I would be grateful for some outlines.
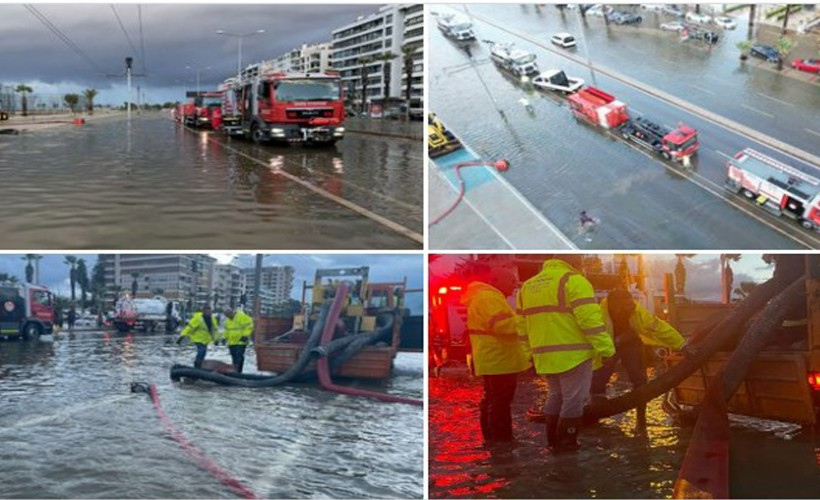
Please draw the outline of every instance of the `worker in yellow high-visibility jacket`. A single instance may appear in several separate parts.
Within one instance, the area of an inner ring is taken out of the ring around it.
[[[643,344],[661,346],[676,350],[686,349],[686,340],[674,327],[654,315],[639,304],[627,290],[618,289],[609,293],[607,298],[600,303],[608,333],[614,340],[616,351],[615,355],[605,361],[602,367],[594,371],[591,392],[594,397],[601,397],[605,395],[607,384],[619,361],[623,364],[633,388],[644,386],[647,382],[646,370],[643,359]],[[645,426],[645,406],[638,406],[637,411],[638,426]]]
[[[178,345],[187,337],[196,345],[197,351],[193,367],[202,368],[207,352],[208,344],[214,344],[215,346],[218,339],[218,320],[212,314],[212,309],[209,304],[205,304],[200,312],[195,313],[181,333],[177,340]]]
[[[517,332],[515,315],[506,298],[513,292],[518,282],[517,273],[510,268],[495,268],[477,273],[476,280],[468,285],[460,300],[467,308],[467,332],[470,343],[474,372],[483,378],[484,393],[480,405],[480,419],[481,431],[485,441],[508,441],[513,439],[511,404],[515,393],[518,373],[527,369],[528,365]]]
[[[527,335],[536,373],[546,375],[549,387],[548,397],[545,408],[547,444],[553,450],[577,448],[584,407],[588,399],[593,370],[601,365],[601,359],[614,355],[615,350],[612,339],[608,334],[600,307],[595,298],[592,285],[573,264],[581,265],[581,255],[561,255],[546,261],[540,273],[525,282],[519,291],[516,312],[523,317],[522,329]]]
[[[224,339],[228,346],[232,358],[232,362],[238,374],[243,372],[245,350],[248,344],[253,335],[254,327],[253,319],[242,311],[237,311],[230,307],[226,307],[223,312],[225,316],[224,327]]]

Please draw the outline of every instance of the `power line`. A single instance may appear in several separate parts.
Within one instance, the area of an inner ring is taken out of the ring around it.
[[[58,28],[43,14],[32,5],[28,4],[24,4],[24,7],[42,23],[70,49],[83,59],[97,71],[101,72],[102,70],[88,54],[77,46],[71,39]]]
[[[135,54],[138,52],[125,27],[122,21],[115,8],[115,4],[111,4],[110,6],[113,12],[122,31],[126,38],[134,53]]]

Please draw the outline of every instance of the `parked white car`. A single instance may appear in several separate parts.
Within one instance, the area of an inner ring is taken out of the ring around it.
[[[727,30],[732,30],[737,28],[737,24],[735,20],[730,17],[726,16],[718,16],[714,18],[715,24]]]
[[[561,70],[555,69],[551,69],[541,73],[532,80],[533,85],[539,89],[553,91],[561,92],[566,94],[573,93],[581,89],[585,83],[583,79],[568,76]]]
[[[704,24],[704,25],[713,23],[713,19],[711,16],[704,14],[700,14],[693,12],[686,12],[685,18],[688,22],[693,23],[700,24]]]
[[[558,33],[552,36],[550,39],[553,44],[560,46],[564,48],[570,48],[576,46],[576,41],[573,35],[565,32],[561,32],[563,33]]]
[[[666,31],[670,31],[679,32],[683,30],[687,27],[684,23],[678,21],[669,22],[660,24],[660,29]]]
[[[662,11],[665,6],[665,4],[641,4],[641,9],[659,12]]]
[[[662,6],[664,7],[660,11],[665,14],[679,17],[684,15],[682,11],[672,5],[666,5]]]

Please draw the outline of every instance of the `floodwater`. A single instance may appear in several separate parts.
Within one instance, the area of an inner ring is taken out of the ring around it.
[[[820,235],[783,218],[776,218],[722,187],[726,178],[726,158],[749,146],[815,176],[820,165],[812,165],[755,142],[727,128],[708,121],[568,59],[549,43],[549,33],[565,30],[582,35],[574,55],[623,74],[817,154],[817,142],[807,138],[820,128],[820,96],[816,86],[762,70],[710,72],[712,67],[727,68],[731,47],[727,41],[710,53],[669,40],[666,33],[646,27],[605,27],[602,20],[591,17],[581,31],[576,12],[568,12],[563,20],[552,5],[534,12],[530,6],[489,4],[464,7],[436,6],[435,11],[471,16],[478,39],[468,49],[445,38],[439,30],[431,31],[430,86],[431,109],[482,158],[510,160],[510,170],[503,176],[581,249],[689,249],[820,248]],[[631,113],[668,125],[682,122],[698,130],[701,147],[689,168],[665,163],[646,151],[627,145],[614,134],[607,134],[575,120],[563,97],[539,92],[501,71],[489,59],[488,46],[480,40],[515,42],[515,47],[535,53],[541,70],[561,69],[611,93],[628,104]],[[600,221],[593,232],[581,227],[578,216],[583,209]],[[778,86],[764,83],[778,76],[799,91],[774,93]],[[745,103],[778,119],[765,121],[741,105]],[[719,74],[724,83],[712,90],[707,77]],[[718,106],[718,97],[736,86],[739,90]],[[755,101],[734,99],[743,93],[759,95]],[[776,111],[770,94],[787,105]],[[705,88],[708,92],[700,95],[686,84]],[[667,67],[671,60],[682,67],[676,72]],[[783,138],[789,128],[799,132]],[[693,75],[691,79],[674,77],[681,74]],[[436,241],[438,248],[451,247]],[[789,119],[782,118],[787,107]]]
[[[422,142],[352,133],[331,148],[271,145],[258,146],[241,140],[231,140],[220,133],[187,130],[158,112],[133,117],[130,126],[124,118],[93,121],[82,127],[60,127],[0,137],[0,196],[8,210],[0,223],[0,232],[15,236],[3,239],[2,247],[19,249],[40,248],[136,249],[143,248],[186,249],[258,248],[281,249],[418,249],[422,245],[332,200],[336,196],[419,234],[423,232]],[[282,172],[297,177],[303,185],[278,173]],[[329,196],[318,195],[310,186],[317,188]]]
[[[163,408],[177,428],[206,455],[262,498],[422,498],[423,411],[418,407],[328,393],[311,384],[255,389],[217,386],[209,383],[171,383],[168,372],[175,361],[191,365],[194,354],[192,347],[177,347],[170,336],[121,335],[102,332],[84,332],[27,342],[0,341],[0,461],[3,465],[0,498],[231,498],[237,495],[196,464],[166,432],[147,394],[130,392],[131,381],[156,383]],[[393,377],[376,389],[413,398],[421,398],[423,369],[421,354],[398,354]],[[222,347],[207,357],[229,362],[228,348]],[[250,348],[245,371],[255,372],[255,358]]]
[[[581,437],[583,447],[576,453],[553,455],[546,451],[543,424],[527,422],[523,416],[536,400],[541,409],[547,392],[544,380],[531,377],[520,380],[513,407],[516,444],[485,447],[482,442],[478,421],[478,403],[481,397],[480,380],[469,376],[463,366],[444,369],[441,377],[430,379],[430,460],[430,498],[671,498],[678,472],[683,460],[692,431],[692,427],[675,425],[661,408],[660,398],[654,400],[647,406],[647,430],[645,434],[636,433],[634,411],[602,420],[598,426],[584,428]],[[794,425],[732,416],[730,468],[730,491],[733,498],[820,498],[820,468],[813,438],[799,433],[799,427]],[[620,390],[628,387],[615,383]]]

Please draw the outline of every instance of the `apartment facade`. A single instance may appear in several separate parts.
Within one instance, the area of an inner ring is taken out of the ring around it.
[[[229,264],[225,265],[221,264],[217,264],[215,268],[215,279],[213,297],[213,303],[214,307],[219,308],[230,307],[235,308],[241,303],[242,297],[247,291],[245,275],[239,267]]]
[[[273,304],[284,302],[290,299],[293,287],[295,269],[291,266],[267,266],[262,268],[261,273],[261,281],[260,286],[265,292],[260,292],[260,297],[263,298],[269,297]],[[242,270],[244,274],[249,298],[252,294],[254,285],[254,276],[255,272],[254,268],[246,268]]]
[[[327,71],[333,69],[332,60],[332,45],[329,41],[325,43],[309,44],[303,44],[300,48],[296,48],[274,59],[262,63],[262,65],[275,71],[301,73],[322,73]]]
[[[366,103],[387,98],[404,98],[404,56],[405,47],[414,48],[411,58],[413,62],[411,79],[413,99],[422,99],[423,85],[423,5],[419,4],[385,5],[369,16],[362,16],[354,22],[332,31],[332,56],[334,69],[340,72],[345,89],[351,102],[361,105],[363,97]]]

